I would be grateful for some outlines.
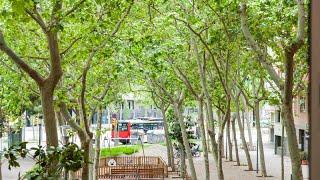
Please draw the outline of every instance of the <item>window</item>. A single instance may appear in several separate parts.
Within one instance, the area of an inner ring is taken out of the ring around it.
[[[128,124],[126,123],[119,123],[118,127],[119,131],[127,131],[128,129]]]
[[[130,109],[134,109],[134,102],[135,101],[131,100],[126,101],[128,102],[128,108]]]
[[[300,148],[303,152],[304,150],[304,146],[305,132],[303,129],[299,129],[299,140],[298,141],[300,145]]]
[[[272,123],[276,122],[275,117],[275,113],[273,112],[272,111],[270,117],[271,115],[270,119],[271,117],[271,121]]]
[[[306,101],[305,97],[300,97],[299,101],[300,99],[299,104],[300,108],[300,112],[305,112],[306,110]]]
[[[276,110],[275,115],[275,122],[280,123],[281,121],[280,110]]]

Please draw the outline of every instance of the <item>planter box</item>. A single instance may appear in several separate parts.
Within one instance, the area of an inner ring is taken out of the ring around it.
[[[309,179],[309,166],[307,165],[301,165],[303,177],[303,179]]]

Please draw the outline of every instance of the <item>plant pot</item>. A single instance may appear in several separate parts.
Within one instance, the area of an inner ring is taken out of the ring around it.
[[[301,165],[302,171],[303,179],[309,179],[309,168],[308,164],[303,164]]]
[[[302,160],[301,163],[301,165],[308,165],[308,160]]]

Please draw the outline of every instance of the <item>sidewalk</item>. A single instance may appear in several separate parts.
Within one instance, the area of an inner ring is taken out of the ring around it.
[[[27,171],[31,169],[34,164],[34,160],[28,157],[27,157],[23,159],[19,159],[18,162],[20,163],[20,167],[13,168],[10,170],[8,169],[8,165],[7,161],[3,161],[5,162],[2,164],[2,179],[5,180],[17,180],[19,176],[19,172],[21,177],[26,171]]]
[[[274,177],[262,178],[257,176],[258,174],[254,171],[248,172],[250,171],[244,171],[248,168],[245,166],[234,166],[236,162],[226,162],[226,159],[223,159],[223,168],[224,172],[225,180],[253,180],[257,179],[261,180],[265,179],[270,180],[279,180],[281,177],[281,157],[273,154],[273,150],[271,144],[265,144],[265,156],[267,169],[267,173]],[[161,156],[166,162],[167,160],[166,147],[158,144],[156,144],[146,148],[144,152],[146,156]],[[205,179],[204,166],[204,162],[203,157],[199,157],[193,159],[195,165],[197,176],[199,180]],[[217,179],[217,173],[215,163],[213,159],[212,154],[209,155],[210,173],[210,179],[215,180]],[[285,168],[285,179],[290,180],[290,159],[286,156],[284,160]],[[244,151],[241,149],[239,149],[239,155],[241,164],[246,164],[246,161]],[[254,169],[256,169],[256,151],[251,151],[250,153]],[[143,155],[142,150],[138,153],[133,155]]]

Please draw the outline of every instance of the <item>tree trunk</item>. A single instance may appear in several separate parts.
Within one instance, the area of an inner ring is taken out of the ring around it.
[[[57,125],[56,122],[54,107],[53,102],[53,89],[51,88],[46,87],[47,85],[45,84],[44,86],[40,88],[41,94],[41,98],[44,120],[45,125],[46,137],[47,146],[52,146],[57,147],[58,145]]]
[[[249,150],[251,149],[253,144],[252,135],[251,131],[250,120],[248,116],[245,111],[242,111],[243,117],[245,120],[246,126],[247,124],[247,129],[249,140]],[[243,124],[243,127],[245,127],[245,124]]]
[[[3,156],[1,151],[0,154],[0,180],[2,180],[2,156]],[[3,112],[1,106],[0,108],[0,120],[2,123],[4,118],[3,115],[4,117]],[[3,134],[2,133],[4,132],[0,132],[1,136],[0,139],[2,145],[2,138]],[[1,129],[2,131],[2,126]],[[1,148],[0,150],[2,150]]]
[[[172,168],[172,171],[175,171],[174,160],[173,153],[173,149],[171,140],[169,136],[169,131],[168,124],[166,118],[166,111],[164,107],[160,109],[162,110],[161,111],[163,116],[164,128],[166,140],[167,154],[168,162],[168,166]]]
[[[240,162],[239,158],[238,149],[237,138],[236,131],[236,127],[235,122],[236,124],[235,120],[236,121],[235,119],[237,118],[233,117],[232,122],[232,126],[233,136],[235,149],[236,161],[236,165],[239,166],[240,166]]]
[[[82,177],[81,175],[82,180],[89,180],[90,176],[89,172],[90,170],[89,164],[93,162],[90,162],[90,141],[92,141],[88,139],[84,141],[83,139],[81,142],[81,146],[84,151],[84,163],[82,169]]]
[[[46,138],[47,147],[53,146],[54,147],[58,147],[58,134],[55,113],[53,101],[53,92],[54,92],[53,88],[48,88],[48,81],[46,81],[46,83],[41,87],[40,88],[41,97],[41,101],[43,113],[43,117],[45,126]],[[55,161],[51,162],[48,168],[48,174],[51,174],[56,170],[56,166],[58,162],[58,160],[53,160]]]
[[[224,139],[225,133],[223,133],[223,138],[222,145],[221,145],[223,148],[221,150],[222,159],[223,158],[227,157],[225,155],[225,140],[224,142],[225,137]]]
[[[285,77],[284,92],[283,90],[282,95],[283,105],[282,103],[283,117],[284,115],[283,121],[285,128],[288,140],[289,153],[290,153],[293,180],[302,180],[302,174],[301,163],[299,154],[300,150],[299,151],[294,120],[292,108],[293,104],[292,99],[293,101],[293,88],[294,80],[293,82],[294,64],[294,51],[298,51],[297,50],[291,49],[285,52]],[[298,1],[297,2],[301,3],[304,1]],[[302,7],[303,9],[303,4]]]
[[[184,147],[182,142],[178,142],[178,144],[180,151],[180,158],[181,164],[180,169],[181,175],[183,179],[186,177],[186,166],[185,157],[186,159],[185,154]]]
[[[264,150],[262,136],[260,124],[260,112],[259,101],[256,101],[255,103],[254,112],[255,110],[255,115],[256,127],[258,142],[260,157],[261,174],[263,177],[267,177],[266,167],[265,165]]]
[[[213,113],[211,101],[206,98],[206,113],[208,122],[208,135],[209,133],[212,148],[212,152],[215,162],[218,162],[218,150],[217,143],[215,137],[215,126],[213,118]]]
[[[94,178],[94,170],[95,170],[94,166],[94,162],[95,152],[93,146],[93,142],[91,138],[89,145],[89,163],[90,161],[89,166],[89,180],[93,180]]]
[[[209,165],[208,150],[206,140],[205,129],[204,124],[203,107],[203,99],[199,99],[198,102],[198,106],[199,110],[198,115],[199,115],[198,119],[200,127],[201,139],[202,143],[202,147],[204,154],[205,171],[206,175],[206,179],[209,180],[210,178]]]
[[[218,142],[218,159],[217,166],[218,176],[219,180],[223,180],[224,178],[223,168],[222,163],[222,151],[221,151],[223,147],[222,146],[223,136],[219,131]]]
[[[292,104],[287,104],[284,102],[282,107],[283,111],[284,119],[285,130],[287,135],[288,141],[288,146],[291,159],[292,168],[292,172],[293,180],[302,180],[302,176],[301,163],[299,155],[300,151],[299,152],[297,140],[296,133],[292,111]]]
[[[284,153],[283,149],[284,145],[284,126],[285,125],[281,124],[282,128],[281,135],[281,145],[282,149],[281,154],[281,180],[284,180]]]
[[[173,145],[171,139],[169,138],[168,142],[168,146],[171,146],[169,147],[170,153],[171,158],[170,158],[172,170],[174,173],[176,171],[175,167],[174,156]]]
[[[81,143],[81,147],[84,151],[84,161],[82,175],[82,179],[87,180],[89,179],[89,165],[90,161],[92,163],[90,159],[90,152],[91,152],[90,148],[92,144],[91,137],[87,134],[83,128],[79,126],[76,122],[72,120],[71,116],[67,109],[67,107],[65,103],[60,103],[59,105],[61,112],[61,113],[65,120],[77,133],[79,137]],[[78,113],[79,116],[76,117],[79,118],[83,120],[82,113]]]
[[[222,163],[222,151],[223,147],[222,145],[224,129],[225,126],[227,121],[230,121],[230,98],[226,98],[228,99],[226,111],[224,118],[220,124],[219,130],[218,141],[218,157],[217,166],[218,176],[219,180],[223,180],[224,178],[223,168]]]
[[[2,180],[2,154],[0,154],[0,180]]]
[[[69,179],[67,180],[76,180],[77,179],[76,172],[70,171],[69,172]]]
[[[208,130],[208,117],[207,119],[208,115],[207,117],[206,106],[206,102],[205,104],[204,111],[205,115],[204,116],[204,120],[205,132],[207,143],[207,147],[209,154],[211,151],[211,149],[210,146],[211,148],[210,144],[211,146],[210,141]]]
[[[197,178],[192,156],[187,134],[184,119],[181,110],[181,105],[180,105],[177,103],[175,103],[174,106],[174,110],[178,119],[180,125],[182,137],[183,139],[183,143],[185,148],[184,148],[186,153],[186,157],[188,158],[190,173],[191,173],[191,178],[194,180],[198,179]]]
[[[233,148],[230,132],[230,121],[231,120],[227,121],[227,127],[226,131],[228,143],[228,152],[229,156],[227,157],[229,157],[229,161],[233,161],[233,154],[232,152]]]
[[[95,180],[98,180],[99,178],[99,169],[100,153],[100,148],[101,140],[100,142],[101,136],[102,119],[102,111],[101,106],[98,110],[97,122],[97,126],[95,138],[95,149],[94,166],[94,176],[93,176]]]
[[[253,170],[252,163],[249,151],[245,137],[244,126],[245,125],[242,125],[240,114],[240,109],[239,98],[238,96],[235,100],[237,119],[238,124],[240,132],[241,141],[244,149],[247,161],[248,166],[248,170],[251,171]]]
[[[64,133],[62,128],[59,128],[60,127],[64,126],[65,124],[65,123],[61,114],[60,111],[55,111],[55,115],[58,123],[58,128],[60,133],[60,138],[64,143],[65,144],[68,142],[65,142],[65,140],[63,136],[64,136]]]

